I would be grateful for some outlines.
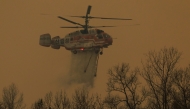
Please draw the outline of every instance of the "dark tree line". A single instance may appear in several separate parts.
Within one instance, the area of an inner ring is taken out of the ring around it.
[[[76,89],[72,96],[73,97],[68,97],[66,91],[61,91],[54,94],[51,92],[47,93],[43,98],[41,98],[32,104],[31,109],[190,109],[190,65],[184,68],[180,68],[178,63],[182,54],[175,48],[171,47],[172,48],[164,48],[159,51],[151,51],[146,54],[146,59],[142,63],[142,68],[130,69],[129,63],[122,63],[114,66],[108,70],[108,71],[107,94],[105,98],[103,98],[98,94],[90,94],[88,90],[84,88],[80,89]],[[19,92],[16,86],[13,84],[8,87],[9,88],[4,88],[3,91],[2,99],[0,102],[0,109],[20,109],[25,108],[23,101],[23,94]]]
[[[42,99],[40,99],[33,104],[31,108],[34,109],[103,109],[103,103],[101,99],[100,95],[90,95],[88,90],[85,90],[85,88],[81,88],[83,89],[79,89],[75,90],[75,91],[71,99],[70,100],[65,91],[63,92],[61,91],[56,93],[54,97],[51,92],[45,95],[46,96]]]

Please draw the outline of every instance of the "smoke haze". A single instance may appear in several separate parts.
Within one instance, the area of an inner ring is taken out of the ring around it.
[[[99,54],[94,52],[95,51],[82,51],[75,54],[71,53],[71,62],[70,66],[69,73],[67,76],[67,81],[68,85],[77,84],[84,84],[82,85],[89,87],[87,86],[93,87],[94,83],[94,78],[96,74],[97,70],[98,58]]]

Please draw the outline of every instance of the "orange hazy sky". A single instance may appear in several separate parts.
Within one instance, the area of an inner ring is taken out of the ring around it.
[[[175,47],[183,53],[180,63],[181,65],[185,66],[190,63],[190,53],[189,49],[190,45],[190,28],[189,30],[190,22],[190,0],[185,0],[181,1],[177,0],[158,0],[156,1],[150,0],[81,0],[33,0],[0,0],[0,80],[0,95],[2,95],[2,88],[9,85],[14,82],[18,87],[20,91],[24,93],[25,103],[29,106],[37,99],[44,96],[47,92],[51,91],[55,92],[65,88],[62,82],[62,77],[69,71],[71,56],[71,52],[64,49],[57,50],[43,47],[39,45],[39,36],[45,33],[49,33],[53,36],[60,35],[58,36],[63,37],[70,32],[77,30],[75,29],[61,29],[60,26],[75,26],[56,17],[59,15],[69,19],[80,23],[84,23],[84,20],[79,18],[69,18],[68,15],[85,15],[88,5],[92,6],[91,12],[90,16],[111,17],[129,18],[134,19],[131,21],[124,21],[102,20],[92,19],[89,24],[94,26],[103,25],[121,25],[114,28],[104,28],[103,30],[115,38],[112,46],[104,50],[104,54],[99,59],[97,76],[95,79],[95,84],[91,91],[100,93],[104,93],[106,89],[107,75],[107,70],[118,63],[125,62],[130,64],[132,69],[137,66],[141,67],[141,60],[143,60],[145,56],[144,54],[151,50],[158,50],[164,47]],[[133,26],[120,26],[122,25],[135,25]],[[50,15],[41,15],[41,13],[48,14]],[[71,87],[73,88],[78,85]]]

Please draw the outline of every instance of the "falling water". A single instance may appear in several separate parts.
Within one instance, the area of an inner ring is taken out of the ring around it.
[[[89,86],[93,86],[94,82],[94,79],[96,75],[97,69],[98,58],[99,54],[94,52],[95,51],[82,51],[75,54],[71,53],[71,62],[69,74],[69,83],[71,84],[75,83],[79,84],[83,84]]]

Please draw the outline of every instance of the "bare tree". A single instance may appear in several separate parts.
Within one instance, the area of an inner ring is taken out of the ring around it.
[[[95,100],[96,104],[95,108],[98,109],[104,109],[105,105],[104,101],[101,97],[100,95],[96,94],[96,102]]]
[[[8,88],[6,86],[3,90],[3,94],[2,96],[3,100],[2,102],[4,106],[5,107],[9,109],[24,109],[25,107],[25,105],[23,103],[23,94],[21,93],[19,93],[19,91],[15,84],[11,84]]]
[[[6,108],[3,103],[4,102],[0,101],[0,109],[6,109]]]
[[[44,98],[44,102],[46,106],[48,109],[52,109],[52,106],[53,96],[52,92],[50,92],[46,94]]]
[[[171,94],[172,82],[172,78],[171,78],[176,68],[176,65],[180,58],[181,54],[182,53],[179,53],[177,49],[173,48],[163,48],[165,49],[161,49],[159,52],[151,51],[146,55],[146,60],[144,64],[143,62],[143,68],[142,75],[143,77],[146,81],[150,90],[150,94],[148,107],[154,109],[167,109],[171,108],[171,104],[172,98],[170,92]]]
[[[94,95],[90,95],[88,90],[84,88],[81,89],[77,89],[72,97],[73,97],[71,102],[65,91],[63,92],[61,91],[56,93],[54,97],[53,96],[52,92],[45,94],[47,95],[43,98],[45,99],[40,99],[32,105],[31,109],[104,109],[104,103],[100,96],[98,94]]]
[[[62,97],[62,91],[59,93],[58,91],[55,96],[54,107],[58,108],[56,109],[61,109]]]
[[[53,96],[52,92],[47,93],[43,99],[39,99],[38,101],[31,105],[33,106],[30,108],[35,109],[71,109],[71,104],[69,98],[68,99],[67,95],[65,91],[64,92],[60,91],[61,92],[56,92],[55,96],[53,98]]]
[[[70,109],[71,107],[71,103],[65,91],[63,92],[62,103],[62,109]]]
[[[173,97],[174,99],[174,103],[183,109],[189,109],[190,107],[190,64],[187,68],[183,69],[176,70],[173,75],[173,80],[174,86],[172,92]]]
[[[71,108],[71,104],[69,98],[68,99],[67,95],[65,91],[64,92],[60,91],[61,92],[57,92],[55,96],[54,107],[57,109],[70,109]]]
[[[110,95],[113,92],[119,92],[120,95],[124,95],[121,97],[117,96],[113,97],[114,96],[110,97],[107,98],[107,101],[111,101],[109,102],[113,105],[116,109],[119,104],[124,102],[126,106],[130,109],[137,109],[145,99],[147,96],[146,92],[145,91],[141,91],[144,93],[139,93],[140,91],[141,90],[137,88],[140,86],[140,82],[139,84],[137,75],[139,72],[138,68],[132,71],[128,71],[130,70],[129,64],[123,63],[121,65],[117,65],[113,67],[114,68],[108,70],[109,77],[107,85],[107,90]],[[110,100],[108,99],[110,98]]]
[[[72,104],[74,109],[76,108],[77,109],[96,109],[96,103],[95,98],[92,94],[92,96],[89,96],[89,91],[87,89],[83,88],[81,89],[75,90],[75,92],[73,96],[73,103]]]
[[[117,109],[119,104],[121,103],[119,102],[123,102],[119,99],[121,98],[117,95],[110,95],[112,94],[108,92],[108,94],[105,98],[104,100],[105,106],[109,109]]]
[[[38,101],[34,103],[31,107],[31,109],[49,109],[47,108],[46,108],[45,104],[43,100],[44,99],[39,99]]]
[[[171,109],[183,109],[175,99],[173,102],[172,100],[172,103],[171,106],[172,104]]]

